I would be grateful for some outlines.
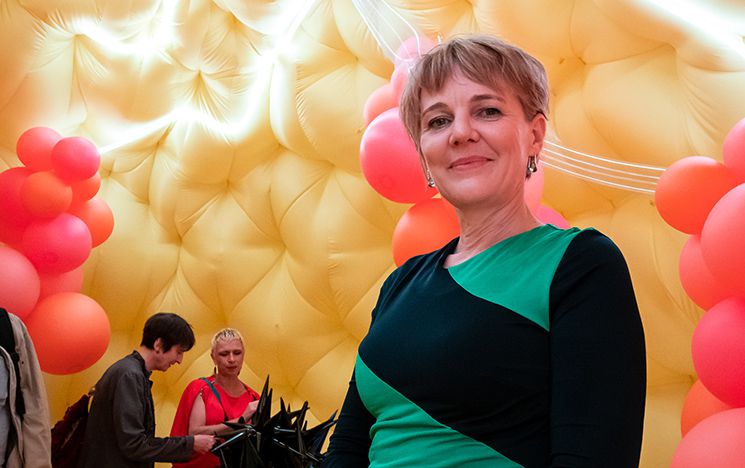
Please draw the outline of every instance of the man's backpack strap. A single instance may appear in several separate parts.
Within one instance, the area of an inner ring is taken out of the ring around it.
[[[6,350],[10,356],[15,370],[15,373],[18,384],[16,386],[16,399],[15,403],[17,416],[23,416],[25,413],[25,403],[23,397],[22,386],[20,385],[21,375],[19,371],[19,356],[16,349],[16,345],[10,318],[6,310],[0,307],[0,346]]]

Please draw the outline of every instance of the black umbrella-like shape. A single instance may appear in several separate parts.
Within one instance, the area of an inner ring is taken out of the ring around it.
[[[309,407],[307,400],[300,410],[294,411],[280,399],[280,410],[271,416],[272,391],[269,387],[269,379],[267,376],[256,411],[250,420],[245,423],[242,419],[237,423],[225,423],[232,430],[216,435],[224,441],[212,449],[221,461],[221,468],[309,468],[318,467],[324,455],[320,451],[331,427],[336,423],[336,412],[326,421],[308,429],[305,418]]]

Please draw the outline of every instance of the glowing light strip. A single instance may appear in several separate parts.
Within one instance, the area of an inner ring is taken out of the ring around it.
[[[595,183],[625,190],[648,194],[653,194],[655,189],[649,189],[632,186],[624,184],[615,183],[607,180],[599,179],[564,168],[547,161],[543,161],[542,164],[553,169],[563,172],[581,179]]]
[[[564,161],[570,161],[579,164],[577,167],[587,166],[593,168],[599,169],[602,171],[592,171],[599,173],[604,173],[611,177],[615,177],[615,174],[621,174],[638,179],[650,179],[653,181],[659,180],[660,176],[656,175],[652,175],[642,174],[635,172],[612,168],[574,158],[544,147],[544,154],[554,159]],[[644,180],[640,180],[640,182],[644,182]],[[591,168],[586,170],[591,171]]]
[[[601,161],[608,164],[614,164],[628,167],[644,169],[658,172],[662,172],[666,169],[661,167],[627,162],[610,159],[577,151],[560,145],[557,143],[546,139],[545,145],[554,147],[566,152],[579,156],[598,161]]]
[[[415,28],[407,21],[384,0],[352,0],[352,2],[357,9],[368,28],[375,38],[377,43],[383,48],[389,52],[389,57],[401,60],[406,60],[406,58],[398,56],[396,52],[400,44],[410,37],[414,37],[416,42],[418,55],[422,54],[420,39],[419,35]],[[398,41],[395,51],[389,42],[384,36],[373,20],[373,18],[378,20],[387,27],[395,36]],[[385,7],[392,15],[400,20],[400,24],[404,29],[408,29],[410,33],[407,37],[403,37],[394,23],[388,20],[388,16],[379,7]]]
[[[641,181],[637,178],[608,174],[604,172],[586,168],[545,154],[544,161],[550,162],[553,167],[571,168],[575,170],[579,173],[584,174],[591,178],[593,174],[603,177],[595,177],[596,180],[610,181],[609,179],[634,183],[635,184],[650,185],[653,189],[657,182],[651,181]]]

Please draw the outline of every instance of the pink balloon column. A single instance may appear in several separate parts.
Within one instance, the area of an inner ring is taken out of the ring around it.
[[[398,104],[408,79],[409,71],[420,55],[435,47],[435,43],[424,36],[414,36],[404,41],[397,49],[390,81],[374,91],[368,98],[363,109],[363,117],[367,127],[361,139],[360,152],[360,162],[363,174],[371,187],[384,197],[395,202],[414,204],[400,219],[394,231],[392,242],[393,257],[396,265],[400,265],[413,256],[436,250],[458,235],[460,231],[453,207],[440,198],[431,198],[437,194],[437,189],[427,185],[419,155],[400,118]],[[543,222],[553,224],[561,228],[568,228],[569,224],[559,213],[547,206],[541,204],[544,180],[542,167],[539,163],[539,169],[525,184],[525,201],[536,218]]]
[[[724,164],[703,156],[690,157],[679,160],[664,172],[658,183],[655,198],[660,215],[673,227],[691,235],[681,252],[679,269],[682,285],[692,300],[706,311],[695,329],[692,344],[692,357],[699,380],[688,393],[681,418],[681,426],[684,436],[676,452],[671,467],[676,468],[711,467],[724,468],[745,466],[745,451],[741,449],[745,433],[745,306],[745,187],[745,118],[729,132],[723,147]]]
[[[100,156],[95,146],[85,138],[77,137],[63,138],[51,128],[37,127],[28,130],[19,137],[16,147],[18,157],[25,167],[15,167],[0,173],[0,286],[0,306],[17,315],[26,323],[35,345],[42,370],[55,374],[67,374],[81,371],[95,363],[105,352],[110,336],[109,321],[103,309],[92,299],[80,293],[83,273],[82,266],[93,248],[106,240],[112,234],[114,221],[112,211],[103,200],[95,196],[102,182],[99,175]]]

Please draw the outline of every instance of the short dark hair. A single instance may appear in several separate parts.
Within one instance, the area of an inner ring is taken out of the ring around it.
[[[144,326],[142,340],[140,344],[150,349],[154,349],[154,343],[160,337],[165,352],[169,351],[174,345],[180,345],[186,351],[190,350],[195,344],[195,337],[191,325],[184,319],[178,315],[173,313],[156,313],[147,320]]]

